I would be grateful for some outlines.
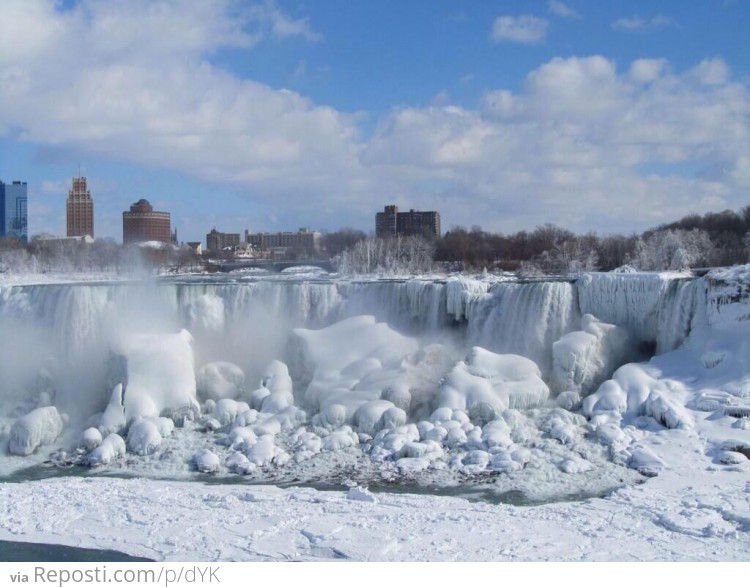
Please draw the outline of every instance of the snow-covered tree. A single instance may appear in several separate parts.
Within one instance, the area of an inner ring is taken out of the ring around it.
[[[680,229],[669,229],[654,232],[644,238],[639,238],[636,244],[635,252],[630,263],[641,270],[657,271],[668,270],[679,270],[706,265],[711,255],[713,244],[707,232],[700,229],[694,229],[689,231]]]
[[[382,273],[392,275],[424,273],[432,270],[434,250],[434,243],[430,240],[417,236],[397,237],[386,239],[377,238],[360,241],[342,253],[339,263],[339,272],[346,274]]]

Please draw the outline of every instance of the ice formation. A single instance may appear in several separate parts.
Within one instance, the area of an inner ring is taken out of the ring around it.
[[[374,481],[491,479],[496,486],[532,494],[541,480],[577,478],[591,483],[601,470],[629,467],[633,476],[661,475],[676,459],[659,443],[669,433],[704,436],[713,463],[742,468],[750,408],[750,337],[750,270],[716,271],[695,280],[684,274],[592,273],[574,281],[521,281],[500,277],[342,281],[325,280],[180,282],[160,284],[149,291],[128,285],[42,286],[0,287],[0,325],[26,321],[39,329],[42,353],[21,362],[0,344],[0,365],[5,371],[1,432],[11,453],[29,455],[42,446],[76,449],[65,458],[94,466],[149,468],[163,460],[206,473],[248,476],[258,480],[323,479],[332,471],[358,472],[357,485]],[[643,363],[626,363],[655,349],[658,354]],[[79,410],[68,426],[59,414]],[[724,445],[730,432],[734,445]]]
[[[113,353],[123,358],[126,366],[122,404],[126,423],[139,416],[146,417],[157,417],[165,413],[176,417],[193,416],[199,409],[196,394],[196,384],[192,344],[193,339],[188,331],[183,330],[177,334],[150,334],[126,336],[114,342],[112,346]]]
[[[50,406],[35,409],[16,421],[10,431],[8,446],[8,451],[12,454],[23,456],[31,454],[41,446],[48,445],[54,442],[63,430],[63,419],[55,407]]]
[[[551,386],[556,392],[573,391],[583,396],[588,394],[613,373],[615,369],[625,363],[636,355],[636,349],[627,330],[623,327],[600,322],[594,316],[587,314],[581,319],[581,330],[568,333],[555,342],[552,347],[553,367],[550,380]]]

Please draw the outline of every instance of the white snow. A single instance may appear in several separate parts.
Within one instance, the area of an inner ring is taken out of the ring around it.
[[[0,288],[0,317],[39,322],[41,332],[67,331],[79,324],[74,348],[83,351],[109,345],[121,360],[110,381],[72,354],[53,362],[30,362],[1,383],[0,437],[27,458],[0,456],[1,464],[77,463],[100,467],[97,473],[188,478],[200,472],[253,483],[252,493],[240,486],[161,481],[72,478],[0,485],[8,519],[0,536],[115,548],[160,559],[470,559],[747,559],[750,452],[750,268],[734,268],[692,280],[685,274],[616,273],[587,275],[576,284],[459,278],[342,284],[256,283],[159,289],[159,304],[144,313],[164,309],[170,318],[152,327],[100,329],[101,317],[115,315],[123,300],[115,286]],[[284,320],[248,334],[246,348],[222,339],[260,298]],[[585,498],[589,500],[520,507],[445,496],[382,493],[391,483],[418,490],[542,501]],[[304,488],[279,489],[256,484],[312,482],[350,488],[330,493]],[[657,354],[647,362],[629,364],[643,341],[656,343]],[[47,402],[62,410],[83,407],[71,426]],[[69,392],[88,376],[95,392]],[[5,348],[0,365],[14,367]],[[204,364],[196,376],[194,356]],[[38,501],[24,499],[31,487]],[[590,498],[617,488],[609,497]],[[201,533],[181,532],[200,525]]]

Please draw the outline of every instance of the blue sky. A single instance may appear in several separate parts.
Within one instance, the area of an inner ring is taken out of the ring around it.
[[[200,1],[4,0],[0,5],[0,179],[29,181],[30,232],[64,232],[64,199],[80,163],[95,198],[96,234],[121,240],[121,212],[142,196],[171,214],[182,240],[203,240],[208,230],[290,230],[302,226],[331,231],[343,225],[373,231],[375,213],[386,203],[441,211],[444,229],[457,224],[507,232],[553,222],[577,231],[632,232],[691,213],[742,207],[750,202],[750,74],[746,32],[750,19],[749,0],[692,2],[616,0],[490,1],[431,0],[360,2],[329,0],[323,2],[206,0]]]

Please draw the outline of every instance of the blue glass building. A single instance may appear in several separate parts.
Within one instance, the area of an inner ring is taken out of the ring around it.
[[[19,239],[25,242],[28,241],[27,189],[27,182],[13,181],[10,185],[0,181],[0,238],[5,237],[11,237]]]

